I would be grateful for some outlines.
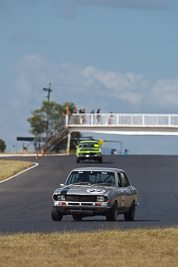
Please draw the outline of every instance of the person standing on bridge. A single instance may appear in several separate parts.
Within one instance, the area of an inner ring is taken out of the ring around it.
[[[90,121],[90,123],[93,124],[94,114],[95,113],[93,109],[91,112]]]
[[[97,113],[97,117],[96,115],[97,119],[97,124],[101,123],[100,122],[100,117],[101,117],[100,113],[100,109],[98,109],[96,113]]]
[[[86,115],[82,115],[82,123],[84,124],[86,121],[85,116]],[[84,107],[82,110],[82,113],[85,114],[86,112]]]
[[[108,124],[111,124],[111,120],[113,116],[112,114],[114,113],[112,112],[111,111],[108,117]]]
[[[69,123],[71,113],[70,112],[69,108],[70,107],[66,106],[63,112],[64,120],[64,126],[66,122],[66,116],[68,116],[68,121]]]

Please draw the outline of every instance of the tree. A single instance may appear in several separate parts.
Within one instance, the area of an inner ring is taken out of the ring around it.
[[[41,137],[46,135],[46,138],[50,138],[53,135],[58,133],[59,129],[65,125],[65,115],[68,114],[72,114],[75,110],[75,104],[72,102],[66,102],[62,105],[59,104],[55,102],[43,101],[41,109],[37,109],[33,111],[31,111],[32,117],[27,119],[27,120],[30,124],[30,128],[29,132],[33,134],[37,139]],[[53,150],[57,152],[61,149],[66,149],[67,143],[67,138],[64,138],[60,143],[53,147]],[[71,148],[74,148],[76,145],[76,140],[81,137],[80,133],[78,132],[76,133],[72,133],[71,142]]]
[[[72,102],[66,102],[62,105],[52,101],[51,102],[47,101],[43,101],[42,107],[33,111],[31,111],[32,117],[27,119],[27,120],[30,124],[30,128],[29,132],[35,135],[36,136],[40,136],[46,133],[46,137],[48,137],[58,130],[58,129],[64,125],[64,113],[66,109],[67,106],[71,112],[75,109],[75,104]]]
[[[5,151],[6,147],[6,145],[4,141],[5,140],[0,139],[0,151],[1,153]]]

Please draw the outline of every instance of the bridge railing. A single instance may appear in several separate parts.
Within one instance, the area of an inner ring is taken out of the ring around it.
[[[116,114],[112,113],[90,114],[86,113],[84,114],[78,114],[66,115],[66,126],[74,125],[87,126],[92,126],[90,127],[102,125],[103,126],[124,126],[131,127],[135,126],[142,127],[178,127],[178,114]]]

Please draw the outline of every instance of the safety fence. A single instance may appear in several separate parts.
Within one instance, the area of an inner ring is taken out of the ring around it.
[[[85,113],[87,114],[78,114],[66,115],[66,126],[77,125],[97,126],[101,125],[116,126],[125,126],[130,127],[136,126],[153,127],[178,127],[178,114],[116,114],[112,113],[104,114],[103,113],[99,114],[89,114]]]

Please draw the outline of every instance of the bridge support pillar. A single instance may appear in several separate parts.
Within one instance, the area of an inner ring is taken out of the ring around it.
[[[69,131],[67,141],[67,155],[69,155],[70,151],[70,143],[71,137],[71,133]]]

